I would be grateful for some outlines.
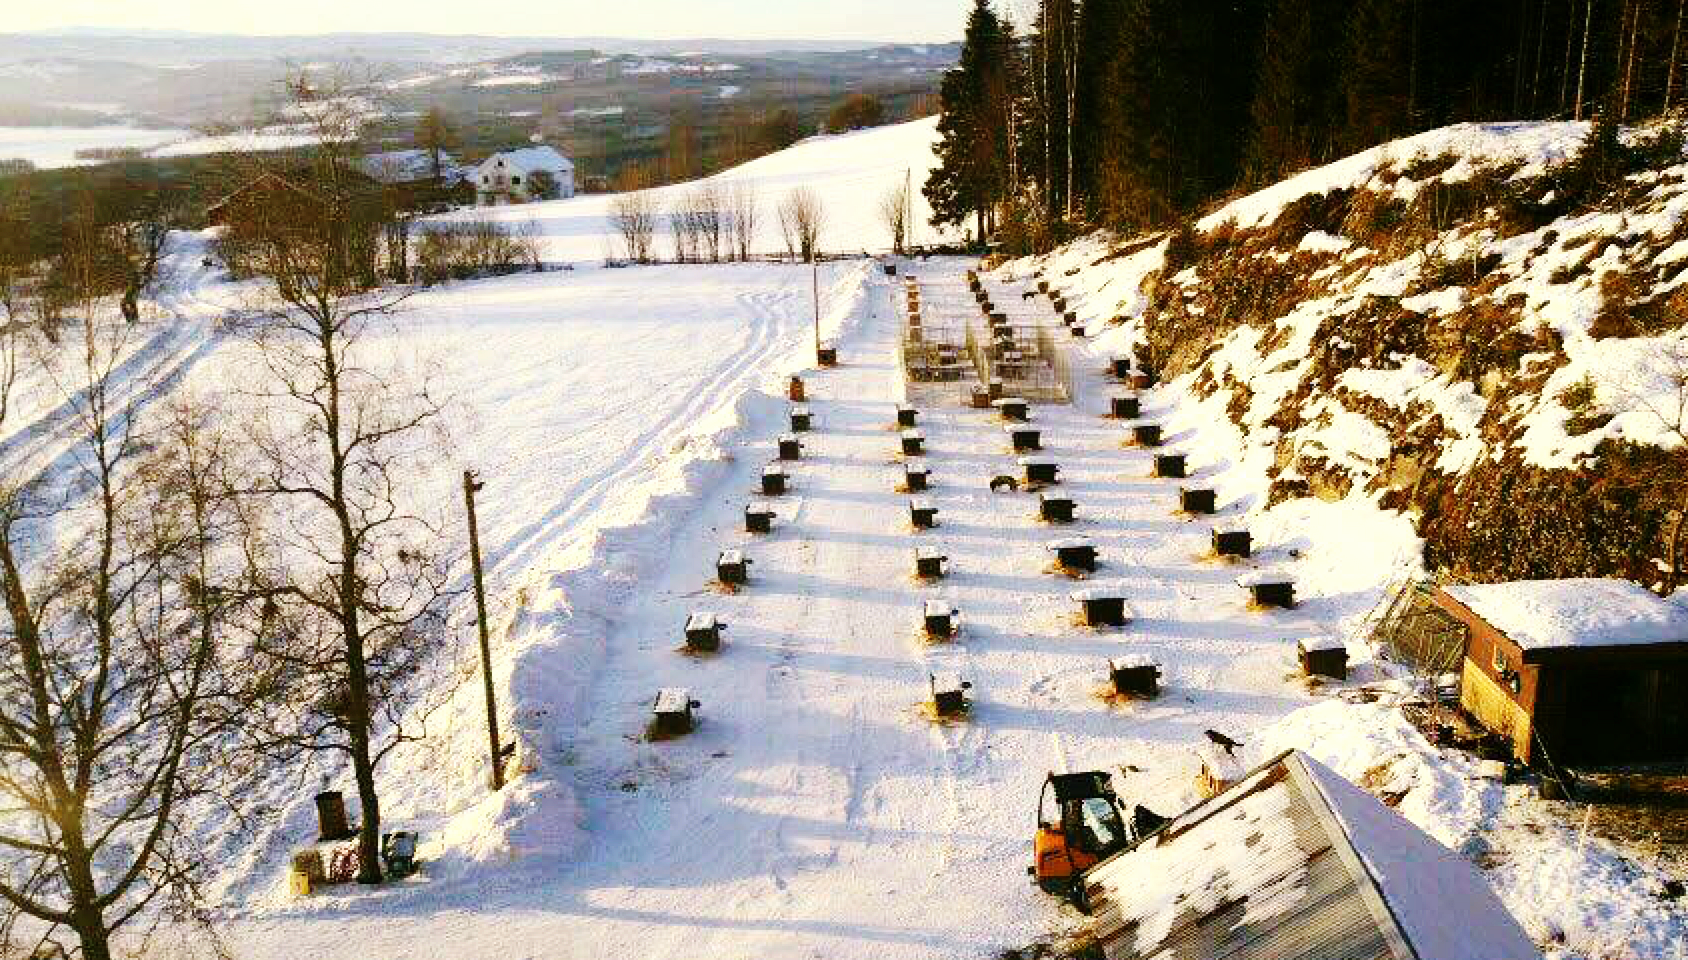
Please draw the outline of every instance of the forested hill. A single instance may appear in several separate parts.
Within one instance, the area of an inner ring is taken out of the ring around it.
[[[1471,3],[1464,0],[1244,0],[1198,3],[1175,0],[1041,0],[1030,23],[1017,25],[986,0],[975,0],[961,64],[944,85],[944,162],[926,187],[949,222],[973,222],[1012,247],[1047,248],[1050,239],[1086,226],[1137,227],[1160,224],[1199,209],[1214,199],[1394,139],[1460,121],[1589,118],[1602,111],[1627,124],[1682,104],[1684,0],[1518,0],[1506,3]]]

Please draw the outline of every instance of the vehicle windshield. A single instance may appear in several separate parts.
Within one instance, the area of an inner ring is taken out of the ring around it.
[[[1093,851],[1099,852],[1113,849],[1124,842],[1124,827],[1115,808],[1106,798],[1093,797],[1083,800],[1081,810],[1081,822],[1088,841],[1087,846]]]

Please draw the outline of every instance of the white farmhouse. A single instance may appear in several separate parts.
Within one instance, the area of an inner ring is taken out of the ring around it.
[[[565,199],[575,196],[575,168],[571,161],[550,146],[534,146],[492,154],[475,171],[473,179],[479,204],[487,206],[529,202],[540,199]]]

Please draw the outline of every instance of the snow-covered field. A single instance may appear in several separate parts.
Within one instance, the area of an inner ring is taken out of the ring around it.
[[[950,236],[926,226],[931,212],[920,191],[933,165],[931,148],[936,136],[935,118],[864,131],[810,138],[786,150],[750,162],[712,177],[709,182],[747,186],[757,196],[759,212],[753,253],[784,254],[777,207],[794,187],[810,187],[821,200],[824,217],[819,246],[827,252],[845,253],[888,248],[891,242],[879,215],[880,199],[890,190],[909,184],[912,192],[913,244],[931,244]],[[546,258],[565,261],[599,260],[624,256],[617,240],[605,227],[612,196],[588,195],[570,199],[460,213],[445,218],[485,217],[533,231],[541,240]],[[654,190],[664,211],[696,186],[682,185]],[[671,257],[666,234],[659,231],[658,254]]]
[[[40,169],[46,169],[87,164],[95,161],[77,159],[77,150],[101,148],[131,148],[145,150],[193,137],[192,131],[175,129],[145,129],[113,124],[109,126],[87,127],[0,127],[0,159],[24,159]]]
[[[1244,568],[1207,560],[1208,525],[1174,515],[1178,481],[1150,479],[1148,451],[1122,448],[1123,425],[1107,418],[1106,359],[1134,338],[1130,324],[1072,348],[1076,402],[1035,412],[1080,519],[1071,529],[1040,524],[1033,495],[990,493],[989,477],[1016,470],[997,421],[983,411],[930,405],[922,412],[940,527],[910,531],[892,420],[904,393],[896,355],[898,287],[862,260],[829,265],[821,275],[822,335],[839,339],[843,366],[812,371],[809,270],[773,264],[606,269],[605,197],[498,209],[497,218],[536,223],[551,259],[579,269],[470,282],[421,293],[408,302],[388,345],[429,368],[453,407],[454,446],[439,485],[418,493],[441,511],[455,511],[455,470],[481,472],[481,536],[489,564],[496,678],[524,775],[488,797],[472,630],[432,678],[460,686],[423,746],[394,755],[380,777],[388,822],[423,831],[422,876],[378,890],[336,889],[301,900],[285,893],[286,853],[315,835],[308,788],[278,771],[257,798],[276,807],[256,836],[218,836],[225,931],[238,958],[704,957],[985,958],[1075,926],[1079,918],[1026,882],[1037,787],[1047,770],[1111,769],[1124,796],[1170,814],[1195,799],[1196,746],[1211,727],[1246,741],[1251,757],[1298,745],[1355,780],[1388,761],[1386,787],[1408,787],[1400,810],[1441,841],[1490,865],[1497,891],[1539,942],[1565,944],[1558,957],[1659,956],[1688,936],[1688,916],[1648,892],[1658,873],[1558,827],[1524,827],[1525,798],[1430,748],[1389,707],[1400,690],[1360,646],[1349,682],[1312,690],[1292,673],[1297,638],[1346,633],[1394,573],[1417,564],[1412,525],[1366,501],[1300,501],[1266,512],[1256,455],[1229,424],[1170,384],[1144,402],[1190,459],[1194,482],[1218,488],[1222,520],[1248,519],[1259,552]],[[788,188],[812,186],[828,208],[827,250],[884,247],[874,208],[885,188],[925,178],[935,126],[923,122],[810,141],[720,176],[755,184],[764,204],[759,250],[779,248],[773,207]],[[246,293],[202,271],[183,274],[126,368],[206,392],[237,391],[251,367],[211,321]],[[769,537],[742,533],[741,511],[786,422],[785,376],[805,372],[816,422]],[[1072,533],[1094,539],[1104,565],[1085,585],[1123,590],[1134,618],[1124,630],[1092,631],[1073,624],[1070,580],[1050,573],[1046,541]],[[1153,249],[1071,282],[1092,292],[1079,308],[1093,325],[1124,313],[1160,253]],[[1147,654],[1163,664],[1163,696],[1122,708],[1100,699],[1109,656]],[[656,689],[683,684],[701,701],[699,731],[669,743],[641,737]],[[1252,612],[1234,578],[1251,567],[1292,570],[1304,603],[1292,612]],[[968,721],[938,726],[919,710],[933,670],[958,671],[974,684]],[[717,612],[729,625],[721,653],[704,659],[680,654],[680,627],[690,611]],[[957,641],[927,645],[916,632],[920,605],[937,597],[961,610]],[[708,586],[718,549],[746,549],[753,582],[735,595]],[[941,546],[954,573],[934,586],[910,579],[914,546]],[[43,426],[0,448],[0,456],[50,463],[55,435]],[[904,264],[932,285],[957,284],[964,261]],[[1028,289],[1019,264],[991,281],[1005,300]],[[1351,705],[1337,695],[1370,683],[1383,698]],[[1061,266],[1085,267],[1099,251],[1080,245]]]

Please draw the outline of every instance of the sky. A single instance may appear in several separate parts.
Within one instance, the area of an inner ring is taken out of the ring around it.
[[[135,28],[266,35],[341,32],[409,32],[522,36],[599,36],[660,39],[686,38],[872,40],[911,42],[958,40],[971,0],[591,0],[506,0],[492,5],[450,0],[249,0],[63,0],[31,4],[0,0],[8,8],[2,29],[9,32],[68,27]]]

